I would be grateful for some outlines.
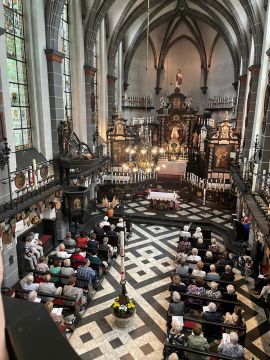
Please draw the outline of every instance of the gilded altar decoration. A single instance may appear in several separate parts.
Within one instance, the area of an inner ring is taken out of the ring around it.
[[[79,198],[75,198],[73,201],[73,208],[78,210],[81,209],[82,205],[81,203],[81,199]]]
[[[183,77],[181,71],[181,69],[178,69],[176,75],[175,79],[176,83],[176,88],[180,88],[181,84],[182,86]]]
[[[26,178],[23,172],[18,172],[15,177],[15,185],[17,189],[21,189],[23,188],[25,184]]]
[[[116,135],[125,135],[126,131],[125,130],[125,123],[124,119],[120,118],[119,118],[115,121],[114,126],[113,134],[114,133]]]

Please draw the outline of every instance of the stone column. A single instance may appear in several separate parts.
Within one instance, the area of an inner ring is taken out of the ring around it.
[[[94,94],[94,80],[95,74],[97,70],[94,67],[85,65],[85,86],[86,104],[86,108],[87,130],[87,142],[88,144],[92,149],[93,145],[93,136],[96,131],[96,123],[94,115],[94,111],[96,108],[96,104],[93,103],[94,99],[95,99]]]
[[[115,83],[117,79],[118,78],[113,75],[109,75],[108,73],[107,77],[108,83],[108,124],[111,125],[113,124],[112,117],[115,113]]]
[[[264,111],[261,132],[262,130],[261,140],[260,142],[262,150],[262,156],[260,164],[260,168],[261,172],[265,170],[270,173],[270,67],[268,63],[268,83],[263,97],[264,99]],[[268,58],[270,62],[270,48],[267,52]]]
[[[252,138],[253,127],[254,123],[255,109],[257,97],[258,82],[260,69],[260,65],[253,65],[249,67],[249,71],[251,72],[249,94],[247,104],[247,115],[245,121],[244,147],[243,148],[243,158],[249,158]]]
[[[57,131],[60,121],[65,121],[64,110],[63,94],[61,65],[64,57],[64,54],[56,50],[50,49],[45,50],[47,59],[48,75],[49,90],[50,108],[51,119],[52,139],[52,145],[53,153],[54,157],[57,157],[59,153],[58,139],[58,135]]]
[[[237,118],[236,131],[239,133],[243,132],[242,131],[242,127],[244,120],[244,112],[245,98],[247,83],[247,75],[241,75],[239,78],[239,92],[238,99]]]

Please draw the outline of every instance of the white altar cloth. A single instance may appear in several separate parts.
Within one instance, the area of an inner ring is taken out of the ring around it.
[[[175,201],[179,202],[177,200],[179,197],[180,196],[175,193],[163,192],[153,192],[151,191],[148,196],[147,199],[149,200],[153,199],[158,200]]]

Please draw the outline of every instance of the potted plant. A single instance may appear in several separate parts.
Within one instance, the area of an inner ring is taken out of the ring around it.
[[[135,301],[127,296],[126,296],[121,295],[116,298],[115,297],[113,304],[111,305],[113,316],[114,314],[115,320],[115,324],[119,327],[123,328],[127,326],[129,324],[130,320],[135,314],[136,310],[136,306]]]
[[[102,200],[102,205],[107,208],[107,213],[108,217],[113,217],[114,212],[114,208],[119,204],[120,204],[119,200],[114,196],[111,202],[109,201],[107,197],[104,197]]]

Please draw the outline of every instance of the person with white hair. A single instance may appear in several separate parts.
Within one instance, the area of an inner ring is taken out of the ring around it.
[[[108,216],[104,216],[104,220],[102,222],[103,226],[110,226],[111,225],[109,221],[107,220],[109,219]]]
[[[34,290],[32,290],[28,295],[28,301],[32,302],[36,302],[38,303],[42,301],[40,300],[42,299],[38,298],[38,295],[36,291]]]
[[[206,249],[207,247],[207,246],[204,242],[203,238],[199,237],[199,239],[198,237],[195,245],[198,249]]]
[[[179,360],[179,359],[178,355],[174,352],[175,353],[170,354],[168,358],[168,360]]]
[[[235,280],[235,276],[233,272],[232,271],[232,267],[230,265],[226,265],[225,268],[225,272],[222,272],[221,275],[220,280],[229,282],[233,282]]]
[[[23,284],[22,287],[24,290],[28,290],[33,291],[31,290],[38,291],[39,289],[39,285],[38,283],[34,283],[34,276],[32,275],[28,275],[26,279],[26,283]],[[28,298],[28,292],[25,296],[25,298]]]
[[[191,237],[191,233],[189,231],[189,227],[188,225],[184,225],[183,229],[184,230],[180,231],[180,237],[190,238]]]
[[[71,266],[71,260],[69,259],[65,259],[61,268],[61,275],[70,276],[74,275],[75,273],[74,269]],[[66,285],[68,282],[68,278],[66,277],[61,277],[61,282]]]
[[[219,252],[220,247],[219,246],[217,242],[217,239],[212,237],[211,240],[211,245],[209,245],[209,250],[212,252]]]
[[[238,339],[238,335],[236,332],[232,332],[229,334],[230,340],[230,342],[224,343],[224,341],[222,339],[220,345],[219,344],[218,349],[222,354],[223,355],[233,358],[237,358],[243,356],[244,353],[242,345],[239,345],[238,343],[239,337]]]
[[[119,218],[118,223],[116,225],[117,228],[125,228],[126,225],[123,218]]]
[[[194,238],[203,238],[203,234],[200,227],[197,227],[193,235]]]
[[[221,313],[217,311],[217,307],[215,303],[211,302],[210,302],[208,306],[208,310],[203,312],[202,315],[202,320],[205,320],[209,322],[216,322],[218,323],[223,321],[223,317]],[[221,326],[216,325],[207,323],[203,325],[203,332],[205,337],[208,338],[219,338],[221,333]]]
[[[185,307],[184,303],[185,302],[181,301],[181,297],[179,293],[175,291],[172,294],[172,303],[170,303],[168,311],[168,316],[182,316],[184,315]]]
[[[197,276],[203,278],[205,278],[206,274],[207,273],[203,270],[204,266],[204,263],[202,261],[198,261],[193,271],[192,272],[192,276]]]
[[[33,250],[37,258],[44,255],[42,243],[39,239],[39,233],[37,233],[31,232],[29,236],[33,237],[32,238],[31,245],[32,243]]]
[[[193,349],[204,351],[208,351],[209,347],[209,345],[206,338],[204,337],[202,332],[202,328],[200,324],[196,324],[192,334],[188,336],[187,347]],[[186,354],[188,359],[191,360],[196,360],[200,359],[201,360],[205,360],[209,358],[207,357],[193,353],[187,352]]]
[[[198,250],[197,248],[193,248],[191,252],[191,255],[188,256],[187,261],[192,261],[196,262],[201,261],[201,257],[198,254]],[[195,268],[196,264],[194,263],[189,263],[189,268],[193,270]]]
[[[59,246],[57,252],[56,250],[56,255],[58,258],[65,259],[70,258],[72,254],[70,254],[65,250],[65,246],[64,243],[61,243]]]
[[[205,256],[203,260],[204,262],[213,264],[217,262],[217,259],[209,249],[207,252],[206,250]]]
[[[218,299],[222,298],[222,294],[221,293],[218,289],[219,284],[213,281],[210,284],[210,290],[206,290],[206,294],[204,294],[208,297]]]
[[[235,291],[235,287],[231,284],[228,284],[226,288],[226,292],[223,292],[222,298],[225,300],[227,300],[235,302],[237,301],[237,295]],[[223,303],[222,307],[223,307],[224,312],[227,312],[232,313],[234,310],[234,304],[228,303]]]
[[[206,279],[209,280],[214,280],[212,281],[220,280],[220,276],[216,271],[216,266],[213,264],[211,264],[210,267],[210,272],[207,273]]]

